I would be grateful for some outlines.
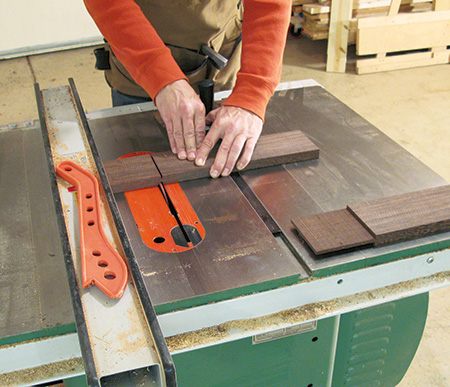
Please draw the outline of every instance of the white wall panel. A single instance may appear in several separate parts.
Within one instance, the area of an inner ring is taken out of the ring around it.
[[[100,33],[87,12],[82,0],[0,0],[0,59],[57,50],[90,45],[98,43],[102,40]]]

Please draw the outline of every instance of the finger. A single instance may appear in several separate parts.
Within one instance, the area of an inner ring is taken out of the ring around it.
[[[173,153],[177,153],[177,149],[175,139],[173,133],[173,126],[171,121],[167,123],[165,123],[165,124],[168,137],[171,149]]]
[[[211,124],[215,121],[218,111],[219,113],[220,108],[219,108],[211,111],[207,114],[205,118],[206,124],[210,125]]]
[[[216,144],[220,137],[220,131],[217,126],[213,125],[204,139],[197,153],[197,158],[196,156],[195,164],[199,166],[203,166],[209,154]]]
[[[181,120],[177,120],[173,122],[173,135],[175,143],[176,148],[176,152],[178,156],[179,159],[186,159],[186,154],[185,145],[184,141],[182,124]]]
[[[224,167],[226,163],[233,144],[234,138],[231,136],[225,136],[222,141],[219,148],[215,158],[214,164],[212,166],[210,170],[210,175],[214,178],[218,176],[223,173]]]
[[[194,160],[196,156],[196,152],[197,148],[196,143],[196,136],[193,118],[189,117],[182,121],[183,127],[183,136],[187,154],[187,158],[190,160]]]
[[[241,134],[241,135],[236,136],[230,149],[222,172],[222,176],[227,176],[231,173],[242,150],[243,149],[247,139],[245,135]]]
[[[237,165],[237,169],[240,170],[244,169],[249,163],[250,162],[257,142],[257,138],[248,138],[245,144],[244,150],[241,156]]]
[[[196,151],[201,145],[201,144],[205,137],[206,132],[205,129],[206,124],[205,122],[205,118],[204,114],[196,114],[194,122],[195,126],[195,131]],[[195,153],[194,160],[196,156],[196,154]],[[194,159],[189,159],[192,160]]]

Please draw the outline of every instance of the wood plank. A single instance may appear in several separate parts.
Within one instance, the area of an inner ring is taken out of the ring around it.
[[[450,45],[450,11],[431,12],[403,14],[387,17],[379,17],[358,19],[357,46],[357,55],[367,55],[385,52],[393,52],[404,51]]]
[[[436,11],[450,10],[450,0],[433,0],[433,10]],[[434,52],[445,51],[447,47],[445,46],[435,46],[432,48],[432,52]]]
[[[355,247],[372,245],[376,246],[408,240],[426,236],[441,232],[450,231],[450,185],[438,187],[350,205],[345,209],[297,218],[292,221],[298,232],[316,255],[339,251]]]
[[[185,160],[179,160],[176,155],[169,151],[151,154],[140,155],[133,157],[103,162],[112,189],[116,193],[158,185],[161,181],[165,183],[171,183],[209,177],[209,172],[214,160],[217,151],[217,147],[211,153],[203,167],[198,167],[192,162]],[[319,149],[301,131],[291,131],[277,134],[262,135],[255,148],[252,159],[246,169],[256,169],[275,165],[319,158]]]
[[[388,5],[387,7],[365,8],[357,9],[353,11],[353,17],[356,18],[377,17],[386,16],[388,13],[390,8]],[[432,11],[432,3],[419,3],[417,4],[402,4],[399,11],[402,13],[410,13],[419,12]]]
[[[292,222],[301,236],[316,255],[320,255],[355,247],[368,245],[374,242],[373,237],[347,209],[340,210],[312,215],[292,220]]]
[[[255,169],[277,165],[315,159],[319,158],[319,148],[304,134],[300,131],[288,131],[288,132],[265,135],[261,136],[255,148],[251,161],[246,169]]]
[[[373,1],[355,0],[353,9],[381,8],[382,7],[390,7],[391,3],[391,0],[379,0]],[[404,5],[415,5],[427,3],[431,5],[431,0],[401,0],[401,4]]]
[[[450,185],[438,187],[390,197],[373,200],[367,202],[349,205],[348,209],[369,231],[375,238],[375,245],[390,243],[421,237],[439,232],[450,230]]]
[[[323,40],[328,38],[328,30],[326,31],[322,31],[318,32],[313,30],[310,30],[307,26],[303,26],[305,27],[302,27],[302,33],[308,37],[313,40]]]
[[[446,50],[444,51],[437,51],[421,52],[388,56],[384,58],[375,58],[361,59],[356,61],[356,70],[357,74],[363,74],[402,69],[433,65],[450,63],[450,50]]]
[[[445,10],[443,11],[436,11],[417,13],[401,13],[394,16],[396,17],[382,16],[371,18],[362,18],[358,20],[358,28],[386,27],[408,24],[413,23],[424,23],[447,20],[450,16],[450,11]]]
[[[210,168],[212,167],[217,150],[214,148],[210,155],[206,161],[203,167],[196,166],[193,161],[183,160],[179,160],[176,155],[169,151],[154,154],[153,158],[162,176],[162,182],[165,184],[191,180],[208,177]]]
[[[348,41],[348,37],[352,15],[353,0],[341,0],[337,1],[333,1],[331,5],[330,22],[327,51],[327,59],[326,72],[337,72],[344,73],[346,70],[347,55]]]
[[[251,161],[244,170],[255,169],[282,164],[307,160],[318,158],[319,154],[319,150],[301,131],[291,131],[287,132],[265,135],[261,136],[255,148]],[[192,162],[184,160],[179,160],[172,152],[155,153],[153,158],[162,176],[163,183],[170,183],[196,179],[209,176],[210,169],[213,164],[217,149],[214,149],[211,153],[203,167],[198,167]]]
[[[303,11],[308,13],[311,14],[318,14],[329,13],[330,11],[330,6],[328,5],[322,5],[315,3],[311,3],[313,4],[304,4],[303,7]]]
[[[381,8],[387,14],[391,4],[391,0],[369,1],[354,0],[353,5],[353,11],[369,10],[373,10],[373,12],[377,12],[377,10]],[[317,15],[322,14],[330,14],[330,5],[323,5],[316,3],[312,3],[310,4],[303,4],[303,11],[308,13]],[[431,0],[401,0],[402,5],[400,9],[410,7],[419,7],[432,8],[432,4]],[[448,2],[449,0],[443,0]],[[440,8],[435,10],[441,10]],[[447,8],[441,8],[444,9],[449,9]]]
[[[114,192],[121,192],[159,185],[161,181],[161,176],[152,158],[149,154],[145,154],[137,156],[103,162],[104,167],[110,186]]]
[[[433,3],[433,10],[437,11],[448,10],[450,9],[450,0],[434,0]]]
[[[400,8],[401,0],[392,0],[389,8],[388,15],[389,16],[393,16],[397,14],[398,14],[399,8]]]

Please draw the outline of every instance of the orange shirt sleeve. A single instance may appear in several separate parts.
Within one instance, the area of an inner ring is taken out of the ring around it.
[[[256,113],[259,117],[264,118],[266,106],[281,76],[282,59],[290,16],[291,2],[287,0],[245,0],[242,39],[242,53],[241,68],[237,75],[237,81],[232,93],[223,105],[237,106]],[[84,0],[87,9],[103,35],[108,41],[117,57],[124,65],[138,84],[142,86],[153,99],[164,86],[179,79],[187,79],[172,57],[170,51],[162,41],[153,27],[133,0]]]
[[[288,0],[244,0],[244,9],[242,39],[242,51],[241,68],[237,75],[237,81],[232,93],[224,105],[238,106],[253,112],[263,119],[268,102],[281,78],[282,61],[290,18],[291,7],[292,3]]]
[[[136,82],[146,90],[150,97],[154,99],[158,92],[166,85],[180,79],[187,79],[173,58],[170,51],[164,44],[151,24],[145,17],[140,8],[133,0],[84,0],[86,7],[102,34],[109,43],[118,59],[122,62]]]

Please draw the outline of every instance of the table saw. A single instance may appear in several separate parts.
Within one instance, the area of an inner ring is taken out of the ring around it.
[[[36,91],[40,120],[15,127],[3,127],[0,132],[2,147],[0,152],[2,233],[0,247],[2,274],[0,293],[4,312],[0,332],[0,385],[29,385],[63,379],[67,386],[307,386],[396,386],[406,372],[418,346],[426,320],[429,291],[450,284],[450,232],[444,232],[383,246],[367,246],[316,256],[292,225],[294,218],[340,209],[351,204],[448,184],[443,179],[312,80],[281,84],[269,104],[263,133],[301,130],[320,150],[320,158],[241,172],[225,178],[203,178],[177,183],[183,206],[194,214],[190,240],[155,227],[146,243],[145,234],[150,226],[170,210],[165,199],[153,209],[151,200],[140,207],[157,217],[143,225],[136,217],[128,192],[113,192],[102,164],[126,156],[170,149],[151,102],[85,113],[73,79],[68,86]],[[78,200],[69,184],[55,174],[55,165],[67,159],[92,173],[100,183],[99,195],[105,236],[127,263],[130,275],[120,299],[111,299],[96,286],[82,287]],[[218,102],[227,97],[227,91],[214,95]]]

